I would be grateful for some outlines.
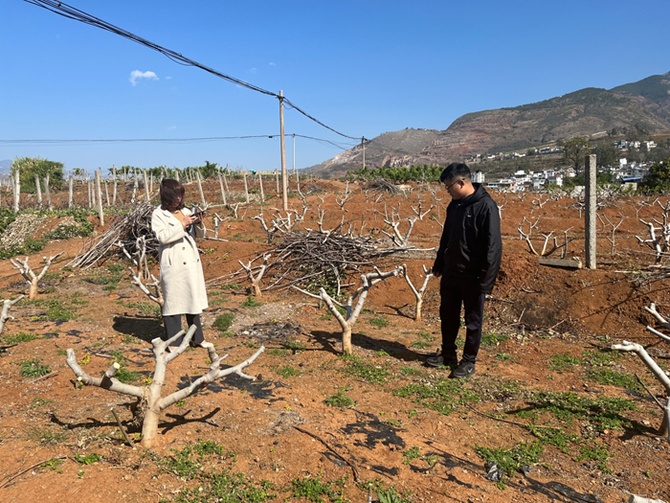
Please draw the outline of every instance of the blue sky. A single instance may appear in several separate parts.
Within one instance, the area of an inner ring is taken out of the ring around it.
[[[537,102],[588,87],[608,88],[670,71],[670,38],[667,31],[670,8],[669,0],[565,0],[561,1],[513,0],[430,1],[360,0],[263,1],[251,0],[117,0],[111,1],[69,0],[68,4],[227,75],[275,93],[280,91],[300,109],[346,136],[372,138],[384,132],[410,128],[445,129],[464,113]],[[279,100],[214,76],[198,68],[175,63],[160,53],[115,34],[58,15],[21,0],[0,0],[0,160],[37,156],[64,163],[66,169],[108,170],[112,165],[187,167],[213,162],[233,168],[271,170],[280,167]],[[334,133],[288,107],[285,111],[286,167],[293,167],[302,168],[327,160],[353,145],[355,141]],[[19,143],[11,140],[109,140],[113,139],[165,139],[161,142]],[[246,137],[262,138],[186,141],[191,138]]]

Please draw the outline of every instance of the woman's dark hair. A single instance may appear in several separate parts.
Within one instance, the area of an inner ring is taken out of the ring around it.
[[[161,207],[163,210],[174,211],[180,210],[184,207],[183,200],[185,192],[184,186],[178,181],[174,179],[162,179],[160,186],[160,191]]]

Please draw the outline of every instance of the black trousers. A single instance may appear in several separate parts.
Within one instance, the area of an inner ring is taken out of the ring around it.
[[[475,363],[481,342],[485,295],[476,281],[468,280],[459,280],[442,276],[440,286],[440,293],[441,297],[440,310],[442,341],[442,353],[445,359],[456,355],[456,341],[460,325],[461,308],[463,306],[466,331],[466,336],[462,359],[470,363]]]
[[[180,314],[175,315],[163,316],[165,332],[165,338],[162,340],[167,340],[182,330],[182,315]],[[187,330],[193,325],[195,324],[197,328],[190,342],[192,344],[201,344],[204,340],[204,336],[199,314],[186,314]],[[183,337],[177,340],[173,345],[180,345],[183,340]]]

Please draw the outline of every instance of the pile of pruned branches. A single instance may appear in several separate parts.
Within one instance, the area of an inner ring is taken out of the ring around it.
[[[394,184],[383,179],[376,179],[370,181],[365,184],[364,189],[374,192],[387,192],[391,194],[398,194],[402,192],[398,186]]]
[[[119,248],[114,253],[120,253],[124,250],[133,255],[136,251],[138,239],[142,239],[146,244],[145,252],[149,256],[158,257],[158,243],[151,229],[151,215],[155,206],[150,202],[145,202],[137,207],[132,213],[119,217],[111,223],[108,231],[66,265],[72,267],[87,268],[108,257],[112,248]]]
[[[264,290],[279,289],[295,286],[312,291],[317,291],[321,286],[338,295],[350,276],[371,270],[385,257],[406,250],[402,248],[394,248],[380,247],[372,237],[356,236],[349,232],[342,232],[339,226],[331,231],[313,230],[283,232],[276,247],[258,256],[252,263],[263,259],[267,268],[267,286]],[[231,280],[245,271],[241,270],[230,276]]]

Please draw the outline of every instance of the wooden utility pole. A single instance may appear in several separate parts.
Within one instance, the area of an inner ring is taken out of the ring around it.
[[[281,156],[282,193],[283,211],[288,211],[288,183],[286,165],[285,143],[284,126],[283,99],[284,101],[283,90],[279,90],[279,102],[280,124],[280,134]]]

